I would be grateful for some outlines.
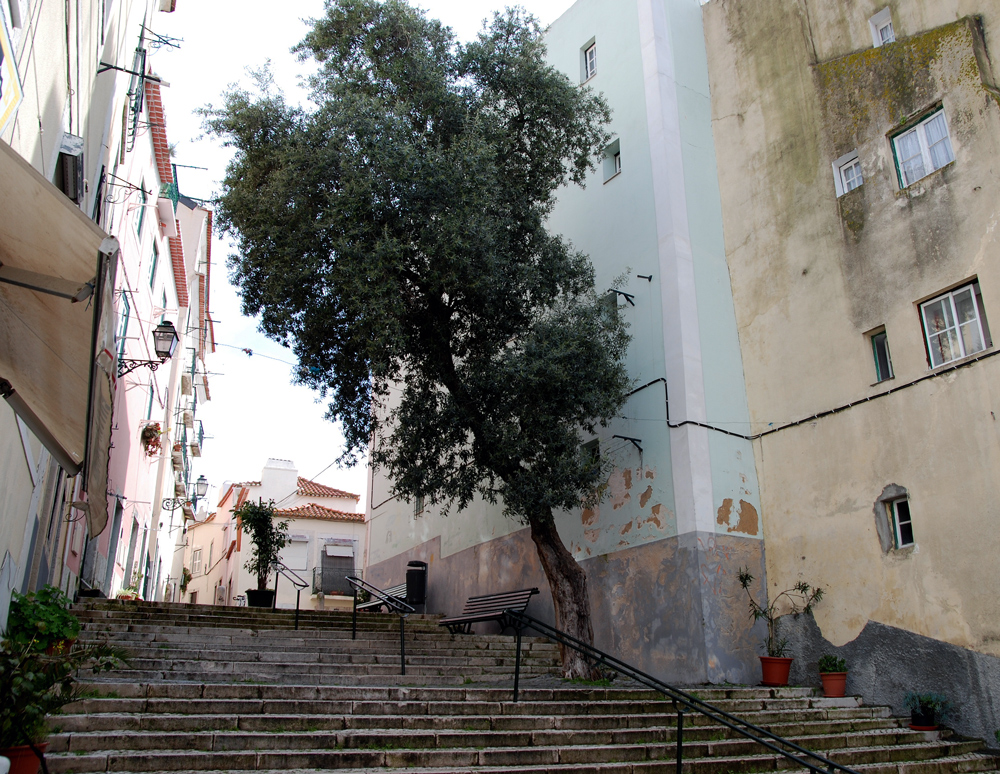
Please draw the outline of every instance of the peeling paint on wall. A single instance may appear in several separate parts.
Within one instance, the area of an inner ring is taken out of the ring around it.
[[[751,536],[757,536],[759,532],[759,517],[756,508],[745,500],[740,499],[738,509],[736,509],[737,523],[732,525],[731,518],[734,511],[733,500],[727,497],[717,511],[717,524],[727,527],[726,533],[739,532]]]

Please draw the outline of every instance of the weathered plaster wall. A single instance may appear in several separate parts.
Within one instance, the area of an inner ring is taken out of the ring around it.
[[[756,434],[851,403],[859,405],[764,437],[755,443],[767,552],[768,588],[773,594],[803,579],[829,589],[814,617],[824,639],[841,647],[878,623],[992,656],[1000,655],[1000,633],[995,604],[1000,582],[987,568],[995,566],[1000,438],[996,421],[1000,359],[990,359],[899,389],[930,374],[918,303],[976,277],[981,285],[987,320],[1000,321],[1000,247],[997,240],[1000,143],[1000,118],[993,74],[1000,10],[993,1],[901,0],[889,3],[898,42],[873,50],[868,20],[885,2],[822,3],[811,0],[713,0],[703,7],[726,242],[753,430]],[[889,137],[894,130],[940,103],[947,117],[956,161],[900,191]],[[885,552],[876,531],[875,500],[892,483],[908,490],[916,546]],[[831,163],[857,148],[864,175],[863,186],[837,199]],[[868,332],[883,324],[887,333],[895,378],[877,384]]]
[[[995,731],[1000,725],[1000,658],[982,654],[902,629],[870,621],[856,639],[840,647],[826,640],[811,617],[801,616],[797,619],[782,619],[783,631],[797,657],[793,663],[790,679],[794,684],[820,686],[816,663],[826,653],[844,657],[848,664],[847,691],[849,695],[862,695],[866,703],[891,706],[896,714],[908,716],[902,697],[909,691],[943,693],[955,704],[955,713],[945,724],[965,736],[984,739],[992,746]]]
[[[748,626],[746,602],[732,568],[747,565],[758,578],[764,572],[761,541],[703,533],[644,544],[582,561],[591,595],[595,645],[660,678],[678,684],[727,681],[741,683],[759,681],[757,653],[761,632]],[[426,609],[428,613],[459,614],[467,596],[537,586],[541,593],[531,601],[528,613],[552,624],[554,617],[551,596],[527,529],[442,558],[440,539],[436,538],[368,568],[368,580],[383,587],[405,581],[406,563],[413,559],[428,562],[428,595]],[[476,625],[483,632],[497,632],[496,624]]]

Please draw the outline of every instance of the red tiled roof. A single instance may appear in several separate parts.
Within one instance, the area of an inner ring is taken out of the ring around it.
[[[298,479],[298,487],[297,494],[304,496],[338,497],[359,500],[360,496],[352,493],[326,486],[299,476]]]
[[[285,517],[314,519],[334,521],[364,522],[364,513],[346,512],[328,508],[314,503],[309,504],[283,509],[276,509],[275,514]]]
[[[154,155],[160,179],[164,183],[173,183],[173,177],[166,132],[165,117],[163,110],[159,82],[151,80],[145,80],[147,115],[149,120],[153,143]],[[168,238],[173,272],[179,306],[186,308],[189,304],[189,294],[185,269],[183,247],[180,235]],[[159,196],[159,191],[154,191],[155,195]]]

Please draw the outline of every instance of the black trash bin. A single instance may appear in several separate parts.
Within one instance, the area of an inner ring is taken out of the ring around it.
[[[424,605],[426,601],[427,575],[428,563],[415,560],[408,562],[406,573],[407,597],[406,602],[411,605]]]

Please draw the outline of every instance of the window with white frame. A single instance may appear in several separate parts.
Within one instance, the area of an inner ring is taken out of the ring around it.
[[[952,162],[955,158],[950,139],[948,127],[944,111],[938,110],[912,127],[892,137],[892,144],[901,188],[908,187],[917,181]]]
[[[921,318],[924,330],[930,365],[934,368],[983,350],[992,344],[984,311],[980,288],[977,281],[946,293],[920,305]]]
[[[895,42],[895,35],[892,23],[890,7],[887,7],[869,19],[869,24],[874,47],[878,48],[889,43]]]
[[[308,569],[308,560],[309,538],[307,534],[290,534],[286,546],[281,550],[280,555],[281,560],[290,570],[302,571]]]
[[[582,65],[581,80],[586,81],[593,77],[596,73],[597,64],[596,49],[596,42],[592,39],[581,49],[582,57]]]
[[[886,509],[893,532],[894,545],[897,549],[913,545],[914,539],[911,516],[907,497],[886,502]]]
[[[886,331],[883,329],[871,334],[870,337],[876,373],[876,381],[880,382],[893,378],[892,366],[889,351]]]
[[[603,155],[603,172],[604,182],[607,182],[622,172],[622,166],[620,140],[616,139],[605,148]]]
[[[192,565],[191,569],[192,575],[196,575],[200,574],[202,567],[202,548],[196,548],[192,553]]]
[[[857,150],[853,150],[834,161],[832,165],[835,183],[835,187],[838,198],[862,185],[863,181],[862,171]]]

